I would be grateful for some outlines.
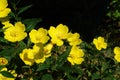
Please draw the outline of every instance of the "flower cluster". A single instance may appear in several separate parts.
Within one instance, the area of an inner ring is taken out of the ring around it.
[[[70,43],[68,44],[74,48],[71,49],[70,56],[68,57],[68,61],[73,65],[73,62],[77,64],[82,64],[80,63],[84,60],[80,58],[82,58],[84,54],[81,48],[80,50],[77,46],[78,45],[83,41],[80,39],[80,35],[78,33],[74,33],[68,32],[69,30],[67,26],[62,24],[59,24],[56,28],[52,26],[50,28],[47,32],[47,30],[43,28],[39,28],[38,30],[34,29],[33,29],[29,32],[29,36],[32,43],[34,43],[34,45],[32,49],[28,48],[30,49],[24,49],[22,53],[20,53],[20,58],[24,61],[26,65],[32,65],[34,62],[39,63],[43,63],[45,60],[45,56],[46,54],[50,54],[51,48],[52,50],[53,45],[61,46],[64,45],[64,40],[66,40]],[[27,33],[25,31],[25,25],[20,22],[16,22],[15,25],[11,24],[9,21],[5,21],[3,20],[2,22],[3,26],[4,24],[3,29],[5,28],[4,34],[4,38],[9,41],[12,42],[18,42],[26,38],[24,37],[27,37]],[[79,58],[77,55],[75,57],[75,53],[76,54],[80,54]],[[71,57],[71,60],[69,60],[69,58],[70,57]],[[75,60],[73,59],[78,58]],[[74,54],[74,58],[73,56]],[[78,61],[79,59],[79,63]],[[77,50],[77,53],[76,52]]]
[[[68,60],[72,65],[77,64],[81,64],[82,63],[84,59],[83,60],[84,52],[81,50],[83,49],[81,49],[76,45],[78,45],[83,41],[80,39],[80,35],[77,33],[73,33],[69,32],[69,30],[67,26],[62,24],[59,24],[56,28],[52,26],[50,28],[48,31],[49,34],[51,38],[51,41],[52,43],[58,45],[56,46],[61,46],[65,43],[64,42],[63,40],[67,40],[68,41],[70,46],[72,46],[72,48],[69,55],[67,59],[68,59]]]
[[[39,28],[38,30],[34,29],[32,29],[29,33],[29,37],[31,42],[34,44],[32,48],[25,48],[20,54],[19,53],[20,57],[25,64],[28,65],[32,66],[35,63],[44,63],[46,58],[49,57],[50,57],[52,49],[52,48],[54,45],[59,46],[65,45],[64,44],[66,40],[69,44],[69,46],[72,46],[71,51],[68,57],[68,61],[73,65],[78,64],[80,64],[85,60],[83,59],[84,53],[81,48],[77,46],[80,45],[82,41],[80,38],[80,35],[77,33],[75,33],[69,32],[69,30],[67,26],[62,24],[60,24],[56,27],[52,26],[51,25],[49,30],[47,30],[43,28]],[[19,21],[20,22],[15,22],[14,26],[7,17],[1,19],[1,23],[5,26],[3,26],[4,32],[4,38],[8,41],[15,43],[15,42],[19,42],[25,39],[26,36],[27,38],[27,32],[25,32],[26,28],[24,24],[23,23]]]
[[[68,57],[68,60],[72,65],[77,64],[81,64],[83,61],[84,52],[78,47],[76,46],[80,44],[82,40],[79,37],[81,36],[77,33],[74,33],[74,34],[70,32],[69,34],[68,29],[68,27],[66,25],[60,24],[56,27],[56,28],[52,26],[50,28],[47,32],[47,30],[43,28],[39,28],[38,30],[32,29],[29,34],[31,42],[35,44],[34,45],[32,49],[24,49],[22,53],[20,53],[20,57],[24,62],[26,65],[30,65],[31,66],[34,62],[37,63],[43,63],[47,57],[49,57],[51,54],[51,50],[54,45],[60,46],[64,45],[64,40],[67,40],[68,41],[70,46],[72,46],[71,52],[70,53]]]
[[[36,29],[32,28],[30,31],[26,31],[26,25],[21,21],[17,21],[13,23],[11,23],[8,13],[9,14],[11,10],[12,9],[6,8],[8,4],[7,1],[8,0],[2,0],[0,3],[0,20],[3,26],[2,28],[3,30],[3,35],[5,40],[12,43],[17,44],[19,44],[19,42],[23,42],[27,40],[29,41],[30,39],[30,43],[29,45],[27,44],[25,48],[24,48],[18,53],[19,57],[24,63],[24,64],[28,66],[32,66],[36,63],[37,64],[41,64],[45,62],[47,58],[52,57],[50,56],[55,55],[54,51],[54,47],[60,47],[64,46],[67,47],[67,46],[71,47],[71,49],[66,59],[67,61],[71,63],[71,65],[81,64],[84,60],[84,53],[80,46],[80,45],[82,42],[81,38],[80,40],[80,35],[77,33],[75,33],[69,32],[69,30],[68,26],[61,24],[57,25],[57,27],[52,26],[51,25],[49,30],[42,28],[43,27]],[[3,65],[7,65],[9,64],[7,59],[3,57],[1,57],[0,60],[0,64]],[[7,77],[1,74],[0,76],[2,79],[6,79]],[[14,78],[8,78],[8,79],[12,79],[14,80]],[[6,67],[5,70],[6,71],[8,71]],[[4,14],[4,15],[1,14],[5,13]],[[64,54],[66,54],[65,52]],[[16,77],[15,75],[14,77]]]
[[[47,59],[50,55],[51,57],[51,53],[50,53],[53,46],[51,43],[44,46],[42,43],[38,43],[34,45],[32,49],[24,49],[22,53],[20,53],[20,57],[24,62],[26,65],[30,65],[30,66],[34,64],[34,62],[39,63],[44,63],[46,57]]]
[[[69,80],[75,80],[81,78],[80,80],[86,80],[87,78],[84,77],[90,77],[88,79],[93,80],[97,79],[101,79],[102,73],[103,73],[107,70],[112,71],[110,70],[106,66],[111,62],[109,61],[105,63],[105,62],[109,57],[111,60],[111,55],[106,53],[112,53],[108,46],[107,39],[101,36],[97,36],[99,37],[93,39],[92,44],[88,44],[87,42],[82,41],[81,37],[80,39],[80,34],[76,32],[74,33],[70,32],[68,26],[63,24],[59,24],[55,27],[56,26],[51,26],[48,30],[43,27],[36,27],[37,21],[36,19],[27,19],[23,20],[17,19],[19,14],[26,9],[30,7],[31,6],[27,6],[16,15],[12,12],[12,8],[7,8],[8,4],[7,0],[1,0],[0,3],[0,21],[2,26],[0,29],[0,35],[1,33],[0,40],[0,80],[15,80],[16,78],[25,80],[29,80],[33,79],[33,76],[35,76],[34,79],[37,80],[41,79],[44,80],[51,78],[52,75],[57,73],[59,71],[64,71],[64,75],[63,73],[56,77],[59,77],[54,80],[60,80],[58,79],[62,77],[66,78],[64,80],[68,79]],[[120,47],[116,46],[113,51],[115,55],[114,56],[113,58],[118,62],[120,62]],[[14,18],[12,22],[11,16],[8,15],[10,14]],[[78,74],[78,77],[76,78],[70,76],[72,75],[76,77]],[[94,56],[94,53],[102,53],[100,54],[95,54]],[[93,71],[95,71],[95,73],[89,73]],[[37,78],[38,74],[39,75],[41,76]],[[19,70],[19,69],[24,69],[20,71]],[[106,79],[104,80],[110,80],[108,79],[104,78]],[[79,65],[82,64],[83,62],[83,65]],[[43,75],[46,74],[45,76]],[[48,78],[45,77],[47,76]],[[64,79],[59,79],[62,80]]]

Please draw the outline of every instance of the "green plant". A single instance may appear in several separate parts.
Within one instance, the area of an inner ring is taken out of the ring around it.
[[[120,5],[118,4],[120,4],[119,0],[115,0],[111,1],[110,6],[108,6],[108,14],[106,14],[114,20],[119,20],[120,18]]]
[[[102,80],[118,80],[120,77],[120,63],[119,65],[120,59],[120,49],[118,46],[114,48],[109,45],[108,40],[109,39],[99,36],[93,39],[93,42],[89,43],[88,43],[84,41],[80,38],[80,34],[70,32],[68,27],[65,25],[61,24],[57,25],[57,27],[52,26],[51,25],[49,30],[42,28],[43,27],[36,29],[36,25],[42,20],[38,18],[27,19],[23,20],[22,19],[19,15],[20,14],[32,6],[30,5],[22,8],[18,8],[16,7],[20,0],[18,2],[12,3],[13,8],[7,8],[8,2],[7,4],[7,0],[1,0],[0,5],[0,19],[1,23],[0,34],[1,34],[0,39],[0,79],[3,80],[19,80],[17,79],[24,80],[97,80],[95,79]],[[3,13],[5,14],[7,15],[3,15]]]

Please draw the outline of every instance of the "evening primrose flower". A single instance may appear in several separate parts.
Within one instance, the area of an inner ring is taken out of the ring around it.
[[[114,56],[115,60],[117,60],[119,63],[120,61],[120,55],[116,55]]]
[[[114,54],[116,55],[120,55],[120,46],[119,48],[118,46],[114,48]]]
[[[100,50],[103,48],[104,49],[108,48],[107,47],[107,43],[105,42],[103,37],[98,37],[98,38],[93,40],[93,43],[99,51]]]
[[[33,47],[34,52],[36,53],[35,56],[35,62],[38,63],[44,63],[45,59],[51,56],[51,52],[53,45],[52,43],[49,43],[44,46],[43,44],[39,43],[37,45],[36,43]]]
[[[69,56],[68,55],[67,60],[72,64],[70,65],[80,64],[85,60],[83,59],[84,53],[82,49],[80,49],[76,46],[72,46]]]
[[[6,7],[8,6],[8,4],[7,0],[0,0],[0,18],[4,18],[4,17],[8,16],[8,15],[11,11],[11,9]]]
[[[31,41],[31,42],[36,43],[41,43],[45,44],[49,39],[49,37],[47,35],[47,30],[42,28],[40,28],[37,30],[34,29],[32,30],[31,31],[29,34]]]
[[[68,33],[68,27],[66,25],[60,24],[56,27],[56,28],[52,26],[50,26],[50,30],[49,28],[48,32],[51,38],[52,43],[57,45],[58,46],[62,46],[64,42],[63,43],[62,39],[67,39]]]
[[[0,57],[0,65],[4,65],[8,64],[8,60],[6,58],[2,57]]]
[[[83,41],[80,39],[80,35],[78,33],[74,33],[73,35],[73,33],[69,33],[68,36],[67,40],[68,40],[70,45],[72,46],[73,45],[78,45]]]
[[[45,58],[47,58],[51,56],[51,51],[53,47],[53,44],[51,43],[49,43],[45,45],[44,48],[44,54]]]
[[[43,44],[39,43],[37,45],[36,43],[33,47],[33,49],[24,49],[22,53],[19,54],[21,55],[19,55],[23,62],[27,65],[31,66],[35,63],[39,63],[37,64],[42,63],[44,63],[45,59],[44,52],[44,48]]]
[[[34,61],[33,58],[31,59],[31,57],[33,56],[33,54],[31,54],[32,50],[31,49],[25,49],[22,51],[22,53],[19,54],[20,57],[21,59],[26,65],[30,65],[30,66],[33,65]],[[30,54],[29,54],[30,53]]]
[[[27,35],[27,33],[23,31],[25,31],[25,25],[20,22],[16,22],[15,25],[15,26],[10,27],[5,30],[4,34],[4,38],[9,41],[11,42],[15,42],[23,40]]]
[[[120,47],[116,46],[118,47],[115,47],[113,51],[115,55],[114,57],[119,63],[120,61]]]
[[[17,76],[17,75],[15,71],[16,70],[10,70],[8,71],[6,67],[4,69],[3,67],[0,71],[0,72],[5,71],[7,71],[11,73],[14,77],[14,78],[9,78],[5,76],[0,73],[0,80],[15,80],[15,76],[16,78]]]
[[[35,62],[39,64],[40,63],[44,63],[45,59],[44,52],[44,48],[43,44],[39,43],[37,45],[36,43],[33,47],[34,54],[34,58]]]

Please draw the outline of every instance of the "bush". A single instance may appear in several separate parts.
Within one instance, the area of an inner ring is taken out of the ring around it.
[[[119,74],[120,66],[119,68],[120,56],[120,48],[119,46],[111,47],[109,41],[108,43],[108,38],[100,36],[94,38],[92,42],[88,43],[82,40],[79,33],[73,33],[69,30],[68,26],[63,24],[59,24],[55,27],[51,25],[49,29],[48,30],[41,27],[37,29],[36,30],[36,25],[42,20],[38,18],[34,18],[28,19],[23,20],[19,15],[31,7],[33,5],[29,5],[27,6],[22,8],[18,8],[16,7],[17,3],[12,3],[13,8],[9,8],[8,5],[7,0],[1,0],[0,5],[0,19],[1,23],[0,34],[1,34],[0,39],[0,76],[1,80],[9,79],[10,80],[19,80],[17,79],[24,80],[74,80],[93,80],[97,79],[106,80],[116,80],[120,78],[120,72]]]

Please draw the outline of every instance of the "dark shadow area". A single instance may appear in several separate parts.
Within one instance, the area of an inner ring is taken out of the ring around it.
[[[103,20],[106,15],[107,9],[108,4],[109,6],[110,0],[28,0],[30,1],[25,0],[21,0],[20,6],[24,6],[29,4],[33,4],[33,7],[28,10],[23,14],[21,16],[24,18],[42,18],[42,22],[38,24],[38,27],[43,27],[49,29],[49,26],[55,26],[61,23],[67,25],[72,32],[76,32],[80,33],[83,40],[90,41],[94,38],[96,34],[96,30],[99,25],[103,23]]]

